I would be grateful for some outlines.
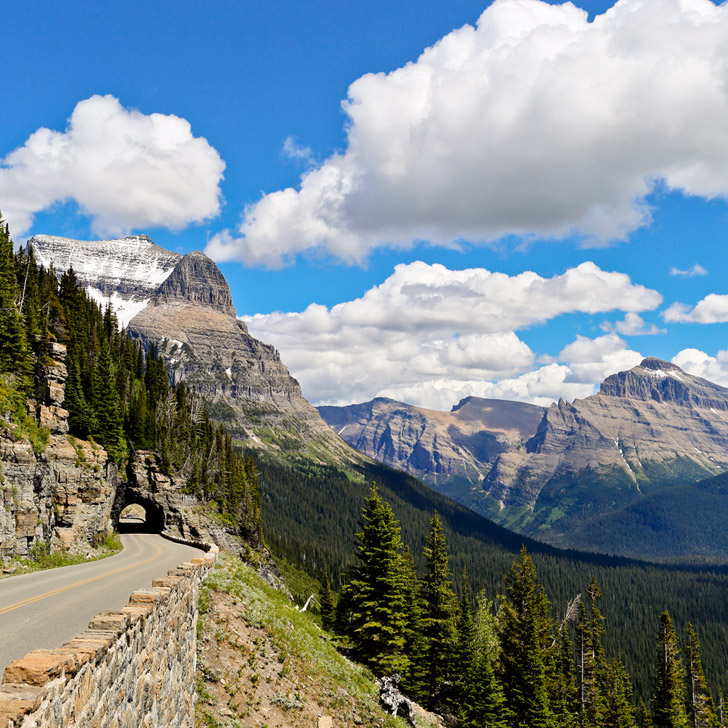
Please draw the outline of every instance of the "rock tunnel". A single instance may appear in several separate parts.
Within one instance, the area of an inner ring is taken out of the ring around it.
[[[115,531],[122,533],[132,531],[138,532],[159,533],[163,531],[165,526],[165,515],[164,508],[157,502],[152,493],[147,494],[141,493],[135,488],[127,487],[123,484],[118,488],[111,514],[111,519]],[[145,520],[142,524],[137,521],[132,523],[125,523],[125,519],[120,518],[123,511],[132,505],[141,506],[145,513]]]

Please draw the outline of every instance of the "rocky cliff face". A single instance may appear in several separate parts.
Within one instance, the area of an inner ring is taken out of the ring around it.
[[[184,381],[210,400],[209,413],[248,446],[295,458],[300,456],[339,463],[358,462],[362,458],[326,427],[315,409],[303,397],[298,382],[291,376],[274,348],[251,337],[244,322],[236,318],[229,286],[217,266],[200,251],[181,256],[161,248],[144,235],[108,241],[89,242],[39,235],[29,241],[39,261],[61,272],[73,266],[81,283],[95,299],[112,304],[121,323],[149,349],[153,344],[164,357],[174,382]]]
[[[16,427],[5,418],[5,425],[0,428],[0,539],[0,555],[4,557],[25,556],[36,542],[48,541],[67,550],[80,549],[98,534],[112,529],[111,510],[116,493],[118,474],[115,466],[107,461],[106,453],[100,446],[68,437],[67,412],[62,406],[64,393],[65,367],[62,363],[66,348],[54,344],[50,353],[56,358],[46,368],[50,375],[39,388],[40,398],[37,406],[41,422],[51,433],[44,451],[35,452],[28,438],[18,438]]]
[[[152,301],[152,306],[157,307],[175,303],[194,304],[209,308],[228,316],[235,316],[235,311],[229,287],[221,272],[213,262],[201,252],[193,251],[182,258],[155,292]]]
[[[60,275],[72,267],[79,281],[93,298],[104,305],[108,302],[113,305],[120,323],[125,326],[131,318],[143,308],[162,283],[171,273],[182,256],[176,252],[168,251],[153,243],[146,235],[132,236],[119,239],[96,241],[81,241],[49,235],[36,235],[27,241],[37,260],[46,267],[52,265]]]
[[[469,398],[449,413],[433,412],[383,399],[344,408],[320,408],[323,417],[346,440],[374,458],[409,471],[471,507],[514,529],[571,546],[586,546],[584,529],[577,544],[566,539],[573,523],[616,510],[666,486],[690,483],[728,470],[728,389],[688,374],[672,364],[650,357],[634,368],[608,377],[596,395],[570,403],[562,400],[545,409],[509,402]]]
[[[464,497],[480,483],[502,453],[524,448],[526,440],[532,436],[544,414],[544,408],[524,403],[469,397],[460,402],[450,413],[421,408],[384,398],[379,398],[363,404],[340,407],[320,406],[318,410],[326,423],[355,448],[384,463],[407,471],[451,495]]]
[[[45,542],[69,552],[83,552],[96,536],[115,529],[121,512],[129,504],[139,504],[145,509],[149,530],[187,541],[213,543],[232,553],[241,553],[246,546],[233,524],[222,524],[193,496],[184,493],[186,484],[182,478],[162,473],[156,453],[135,451],[124,473],[119,473],[115,465],[107,461],[107,452],[97,444],[77,439],[68,434],[68,412],[62,407],[65,391],[65,346],[53,343],[50,349],[45,378],[40,381],[33,405],[40,422],[50,431],[46,447],[41,451],[35,451],[29,439],[20,436],[17,424],[12,422],[8,413],[0,412],[0,559],[29,555],[35,544]],[[272,583],[279,584],[280,574],[264,549],[259,571]]]

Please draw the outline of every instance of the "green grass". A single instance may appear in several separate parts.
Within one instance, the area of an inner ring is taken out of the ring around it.
[[[90,556],[82,554],[70,554],[60,549],[51,551],[49,541],[38,541],[31,547],[30,554],[26,557],[15,557],[7,561],[0,560],[0,567],[15,567],[11,574],[0,574],[0,579],[27,573],[78,564],[101,559],[116,554],[123,548],[118,534],[114,532],[98,533],[92,544],[96,552]]]
[[[0,375],[0,425],[10,426],[14,438],[19,441],[28,438],[35,453],[43,452],[47,445],[50,433],[46,428],[41,426],[35,417],[28,415],[26,395],[20,388],[15,378],[11,375]]]
[[[404,719],[386,716],[378,704],[378,685],[374,676],[369,670],[353,663],[341,655],[333,642],[325,637],[312,615],[298,612],[285,593],[270,586],[249,566],[222,552],[217,565],[206,579],[201,590],[200,606],[201,620],[209,608],[212,592],[223,592],[237,600],[248,624],[252,627],[264,629],[278,653],[285,660],[295,658],[301,683],[314,682],[323,686],[323,693],[329,695],[330,707],[336,709],[341,698],[337,691],[339,687],[345,688],[351,701],[355,701],[366,726],[366,715],[375,718],[388,728],[400,728],[405,725]],[[204,716],[203,701],[198,701],[198,724],[207,725],[208,716]],[[423,721],[418,721],[425,728],[430,724]],[[284,567],[289,574],[293,573],[290,567]]]

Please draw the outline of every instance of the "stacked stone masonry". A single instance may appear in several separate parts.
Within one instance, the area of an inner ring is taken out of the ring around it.
[[[196,631],[200,583],[215,563],[219,548],[213,545],[203,557],[182,564],[165,577],[154,580],[151,589],[133,592],[126,608],[115,612],[102,612],[92,620],[87,631],[57,649],[34,651],[6,667],[0,691],[0,728],[82,727],[87,728],[193,727],[194,721],[196,651]]]

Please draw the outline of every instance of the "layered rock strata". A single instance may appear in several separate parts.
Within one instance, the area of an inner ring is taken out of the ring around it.
[[[68,436],[67,412],[63,407],[65,375],[65,346],[53,344],[49,353],[54,357],[45,367],[47,376],[39,383],[37,409],[41,424],[51,431],[44,452],[35,452],[29,439],[17,439],[15,427],[10,423],[0,429],[0,553],[2,557],[27,556],[35,543],[48,541],[67,550],[78,549],[91,542],[96,535],[112,528],[110,517],[118,480],[117,466],[107,462],[106,452],[100,446]]]
[[[293,456],[301,453],[325,460],[340,458],[355,462],[357,455],[328,429],[316,410],[303,397],[299,384],[289,373],[276,349],[251,337],[244,322],[236,318],[228,285],[216,265],[201,252],[193,252],[184,256],[144,309],[129,322],[127,331],[148,349],[155,347],[164,358],[172,383],[183,381],[210,401],[208,410],[213,418],[223,422],[236,438],[248,446]]]
[[[385,398],[377,398],[367,403],[343,407],[319,406],[318,410],[325,422],[352,446],[381,462],[407,471],[431,484],[443,486],[456,479],[475,485],[482,480],[501,453],[524,448],[525,441],[532,436],[544,415],[544,408],[524,403],[470,397],[463,400],[449,413],[417,407]]]
[[[546,496],[551,500],[562,490],[565,496],[575,481],[590,482],[592,492],[582,499],[586,505],[589,497],[602,495],[608,489],[616,507],[658,488],[672,484],[696,481],[728,470],[728,389],[688,374],[673,364],[649,357],[635,368],[609,376],[595,395],[569,403],[561,400],[550,407],[523,452],[503,453],[484,482],[484,491],[502,504],[523,504],[533,511]]]
[[[236,318],[229,287],[221,272],[207,256],[197,251],[181,256],[158,247],[144,235],[108,241],[77,241],[39,234],[28,241],[39,261],[61,273],[73,266],[79,280],[96,300],[113,306],[122,325],[148,349],[154,346],[163,355],[173,382],[184,381],[210,401],[209,414],[224,425],[248,447],[265,451],[276,457],[312,459],[339,464],[361,462],[362,458],[329,430],[316,411],[303,397],[299,384],[289,373],[276,350],[250,336],[245,323]]]
[[[437,488],[504,525],[563,544],[557,532],[567,533],[575,519],[581,521],[619,509],[663,487],[694,482],[728,470],[728,389],[689,374],[670,363],[648,357],[636,368],[607,377],[597,394],[571,403],[562,400],[546,409],[504,401],[469,398],[446,414],[383,399],[342,408],[326,407],[318,408],[329,425],[352,445],[372,457],[418,476]]]

